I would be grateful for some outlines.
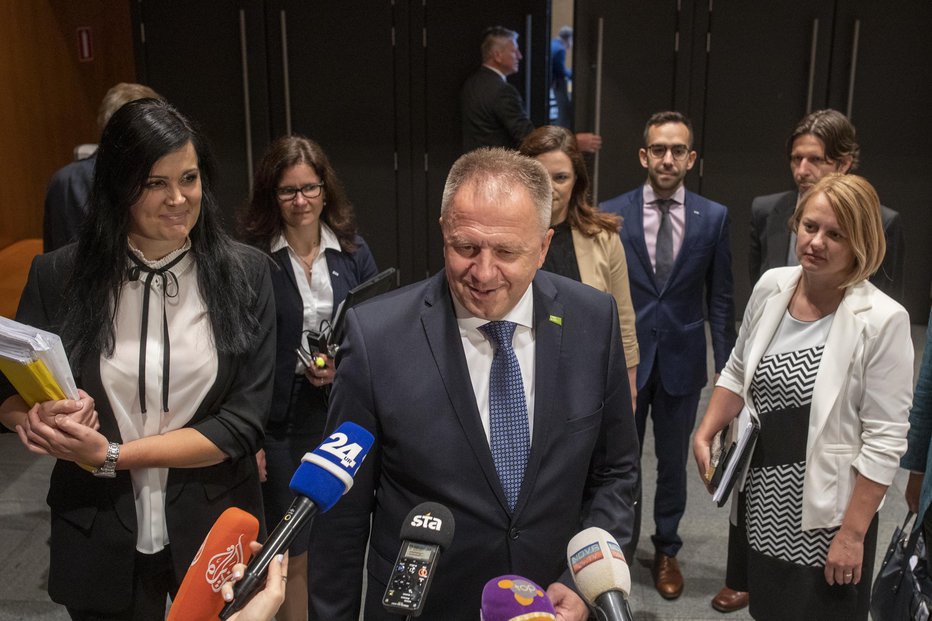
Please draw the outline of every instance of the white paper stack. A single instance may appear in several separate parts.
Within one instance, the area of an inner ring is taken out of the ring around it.
[[[20,323],[4,317],[0,317],[0,369],[30,406],[37,401],[68,398],[78,399],[77,388],[60,337],[56,334]]]

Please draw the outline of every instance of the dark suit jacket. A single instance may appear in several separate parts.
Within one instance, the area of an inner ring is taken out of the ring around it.
[[[211,467],[169,469],[166,498],[166,518],[176,579],[180,582],[209,529],[225,509],[234,506],[250,512],[262,521],[262,507],[255,456],[260,444],[271,390],[275,312],[267,258],[257,251],[241,246],[257,295],[256,314],[261,323],[262,336],[257,338],[252,351],[238,356],[220,354],[216,380],[188,425],[202,433],[231,458]],[[72,462],[58,460],[52,472],[48,496],[51,515],[49,593],[52,600],[72,608],[116,612],[131,605],[137,524],[133,489],[129,471],[119,470],[115,479],[96,478]],[[54,252],[35,257],[17,314],[17,320],[51,331],[58,331],[66,303],[61,291],[74,262],[74,244]],[[77,384],[94,398],[102,433],[112,442],[123,442],[101,381],[99,357],[91,354],[81,368],[75,370]],[[0,378],[0,402],[16,393],[4,378]]]
[[[443,273],[352,309],[332,397],[328,430],[349,419],[374,432],[376,444],[359,471],[352,489],[330,512],[319,517],[312,528],[309,570],[312,619],[357,620],[364,557],[369,530],[367,619],[396,619],[383,611],[380,600],[400,546],[399,534],[403,518],[419,503],[432,500],[450,508],[457,523],[452,543],[440,560],[422,619],[475,620],[485,582],[501,574],[519,574],[546,586],[566,574],[565,548],[570,538],[583,527],[597,525],[610,531],[623,546],[631,539],[632,506],[639,456],[615,305],[609,295],[568,279],[540,271],[533,282],[536,353],[535,403],[531,454],[515,511],[509,512],[479,415],[446,278]]]
[[[788,222],[796,207],[798,192],[793,190],[754,198],[751,207],[751,234],[748,267],[752,287],[764,272],[772,268],[786,266],[790,240],[790,230]],[[905,242],[898,212],[881,205],[881,213],[886,243],[886,252],[881,268],[869,279],[874,285],[898,301],[903,301],[904,284]]]
[[[516,88],[502,79],[500,75],[491,69],[484,66],[467,79],[462,88],[461,100],[463,151],[467,152],[482,146],[516,148],[527,134],[533,131],[534,127],[523,107],[522,99]]]
[[[271,255],[275,264],[271,274],[272,287],[275,295],[277,328],[276,359],[274,386],[269,419],[273,423],[286,421],[291,405],[292,388],[297,360],[296,348],[302,343],[303,321],[303,303],[287,248],[283,248]],[[352,253],[341,252],[329,249],[325,251],[333,293],[333,313],[346,297],[349,290],[377,274],[377,267],[370,251],[363,239],[357,236],[358,249]]]
[[[637,381],[639,390],[646,384],[656,360],[660,360],[659,371],[663,387],[669,394],[683,396],[701,389],[708,381],[704,307],[710,324],[715,369],[718,373],[724,366],[736,340],[730,246],[727,208],[688,191],[685,196],[685,229],[683,242],[665,287],[658,290],[645,240],[643,226],[643,188],[639,188],[600,204],[602,210],[621,215],[625,221],[620,233],[626,256],[632,299],[636,314],[637,337],[641,355]]]
[[[90,194],[97,154],[95,153],[88,158],[72,162],[57,171],[50,181],[45,200],[43,228],[43,250],[46,254],[75,240],[86,213],[88,199]]]

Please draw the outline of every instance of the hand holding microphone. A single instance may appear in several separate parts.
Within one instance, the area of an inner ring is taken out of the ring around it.
[[[277,556],[268,564],[267,576],[264,588],[256,594],[241,610],[230,617],[230,621],[272,621],[285,599],[288,561],[288,551],[284,555]],[[221,593],[225,601],[231,601],[233,597],[234,585],[244,576],[246,567],[243,563],[234,566],[232,578],[222,586]],[[262,546],[256,542],[252,542],[250,546],[255,553],[261,550]]]
[[[630,571],[625,561],[623,552],[613,536],[603,529],[596,527],[590,527],[580,532],[571,539],[567,547],[567,562],[576,585],[586,602],[594,607],[599,621],[631,621],[633,616],[628,605],[627,599],[631,584]]]
[[[220,619],[225,620],[242,607],[265,580],[266,570],[272,559],[286,551],[302,527],[309,522],[318,511],[326,513],[352,486],[354,477],[375,440],[372,434],[360,426],[350,422],[344,422],[319,446],[311,453],[306,454],[292,479],[290,487],[297,497],[281,521],[265,542],[261,551],[250,561],[243,578],[234,588],[234,600],[226,605],[220,613]]]

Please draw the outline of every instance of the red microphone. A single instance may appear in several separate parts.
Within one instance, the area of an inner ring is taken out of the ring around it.
[[[258,538],[259,523],[256,517],[238,508],[232,507],[224,511],[216,521],[207,535],[190,566],[169,611],[167,621],[215,621],[225,604],[220,592],[222,584],[231,578],[233,566],[238,563],[248,563],[252,554],[248,544]]]

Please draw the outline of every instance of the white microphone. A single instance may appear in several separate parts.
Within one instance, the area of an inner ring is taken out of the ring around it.
[[[567,547],[567,562],[575,583],[586,602],[594,607],[599,621],[632,621],[633,617],[627,601],[631,583],[630,572],[621,548],[611,534],[599,527],[590,527],[580,532],[571,539]]]

